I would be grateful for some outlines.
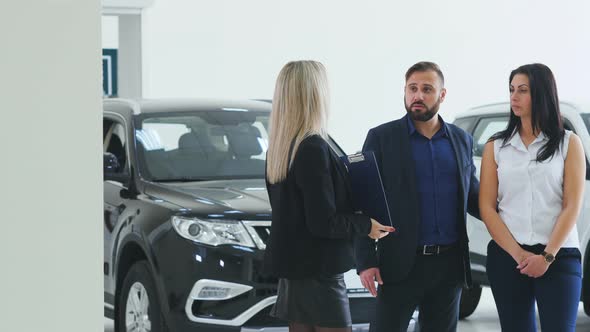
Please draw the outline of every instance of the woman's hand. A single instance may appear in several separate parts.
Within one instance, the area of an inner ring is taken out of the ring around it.
[[[543,276],[548,269],[549,265],[545,259],[542,255],[530,255],[521,262],[516,268],[519,269],[521,274],[524,274],[530,277],[537,278]]]
[[[371,229],[369,234],[368,235],[370,238],[375,240],[380,239],[386,236],[391,232],[395,232],[395,228],[390,226],[386,226],[381,224],[375,220],[371,218]]]
[[[529,257],[534,255],[533,253],[523,249],[519,246],[517,246],[518,250],[515,254],[512,255],[513,259],[515,260],[518,265],[517,268],[518,268],[523,261]]]

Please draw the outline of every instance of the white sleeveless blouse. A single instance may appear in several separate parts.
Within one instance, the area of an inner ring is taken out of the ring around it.
[[[548,139],[542,132],[527,148],[523,143],[518,132],[502,147],[502,140],[494,140],[494,155],[497,166],[498,184],[498,207],[500,216],[518,243],[527,245],[542,244],[547,244],[558,217],[562,211],[563,191],[564,161],[567,155],[569,140],[572,132],[566,130],[564,140],[552,158],[539,163],[535,161],[538,152]],[[574,227],[561,247],[574,247],[579,248],[578,229]]]

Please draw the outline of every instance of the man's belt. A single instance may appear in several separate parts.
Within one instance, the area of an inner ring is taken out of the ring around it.
[[[417,249],[417,254],[420,255],[427,256],[438,255],[443,253],[451,249],[458,247],[458,243],[453,243],[455,244],[445,245],[427,245],[419,246]]]

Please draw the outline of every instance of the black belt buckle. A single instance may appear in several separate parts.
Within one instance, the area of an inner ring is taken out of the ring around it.
[[[440,254],[440,246],[438,245],[424,245],[422,248],[422,254],[426,256],[432,255],[436,255]]]

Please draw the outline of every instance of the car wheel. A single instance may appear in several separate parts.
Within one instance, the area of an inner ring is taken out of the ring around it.
[[[584,311],[587,316],[590,316],[590,287],[588,286],[589,282],[587,281],[583,281],[584,284],[582,288],[583,294],[582,293],[583,301],[583,307]]]
[[[461,319],[465,318],[469,316],[474,312],[478,305],[481,296],[482,290],[481,286],[477,285],[473,285],[473,287],[469,289],[467,288],[463,288],[461,297],[460,301],[460,305],[459,318]]]
[[[129,270],[122,284],[118,301],[118,312],[117,319],[115,323],[117,332],[164,332],[168,330],[165,327],[155,286],[152,276],[151,270],[147,261],[137,261]]]

